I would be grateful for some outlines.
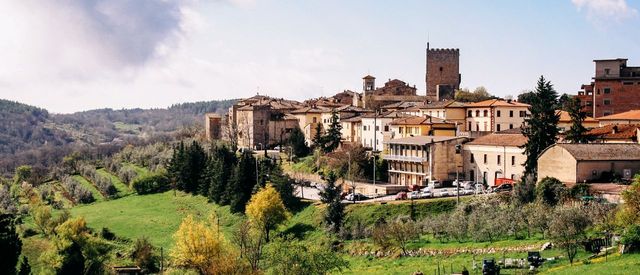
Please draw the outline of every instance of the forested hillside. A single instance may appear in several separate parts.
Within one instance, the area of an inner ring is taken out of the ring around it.
[[[176,132],[185,130],[192,132],[203,129],[203,114],[209,112],[225,113],[236,100],[212,101],[175,104],[167,108],[149,109],[124,109],[120,110],[102,109],[79,112],[71,114],[51,114],[45,109],[7,100],[0,99],[0,175],[13,173],[13,169],[19,165],[28,164],[45,168],[60,161],[63,157],[74,151],[83,151],[87,153],[108,154],[116,151],[128,144],[145,144],[160,140],[172,139]]]

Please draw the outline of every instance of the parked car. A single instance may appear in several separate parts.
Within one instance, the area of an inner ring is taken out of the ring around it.
[[[349,193],[345,198],[346,200],[351,201],[358,201],[370,199],[370,198],[360,193]]]
[[[430,187],[425,187],[420,191],[419,196],[421,198],[428,198],[433,197],[433,193]]]
[[[496,193],[507,192],[511,192],[513,189],[513,185],[508,183],[507,183],[500,185],[492,189],[492,192]]]
[[[413,192],[408,193],[407,197],[410,199],[419,199],[420,197],[420,191],[411,191]]]
[[[400,192],[396,194],[395,199],[396,200],[405,200],[409,197],[408,196],[407,192],[403,192],[405,191],[401,192]]]

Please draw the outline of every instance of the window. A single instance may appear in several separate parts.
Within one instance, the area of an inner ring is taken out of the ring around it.
[[[500,165],[501,163],[501,155],[498,155],[497,158],[497,164]]]
[[[414,130],[414,132],[415,134],[419,134],[419,127],[415,127]]]
[[[317,118],[315,117],[313,117],[313,123],[317,123]]]
[[[472,152],[470,155],[470,163],[474,163],[474,155]]]
[[[509,124],[509,129],[513,129],[513,124]]]
[[[511,158],[511,165],[514,166],[515,166],[516,158],[517,157],[513,156]]]
[[[487,164],[487,160],[488,160],[487,154],[484,154],[484,161],[483,159],[484,164]]]
[[[514,114],[513,110],[510,110],[509,113],[509,117],[513,117],[514,115]]]
[[[514,180],[515,180],[515,174],[511,174],[511,179]]]
[[[414,128],[410,127],[407,127],[407,134],[412,134],[412,129]]]
[[[476,131],[480,131],[479,128],[479,122],[476,122]]]
[[[501,116],[501,112],[499,109],[496,113],[496,116],[499,117]]]
[[[468,122],[468,131],[471,131],[472,129],[472,123],[470,122]]]
[[[472,112],[470,109],[468,112],[468,117],[472,117]]]
[[[611,104],[611,100],[609,99],[604,99],[603,103],[605,104],[603,105],[610,105]]]
[[[610,69],[609,68],[605,68],[604,71],[605,75],[609,75],[610,73]]]
[[[475,111],[475,116],[478,117],[480,116],[480,111],[478,110]]]
[[[399,127],[399,133],[402,134],[404,129],[404,127]]]
[[[436,117],[440,117],[440,111],[437,111],[436,113]]]
[[[501,125],[499,124],[496,125],[496,130],[499,131],[501,131]]]
[[[486,110],[483,111],[483,116],[486,117],[488,117],[488,111]]]
[[[375,131],[379,131],[379,125],[376,125],[375,127]]]
[[[585,104],[587,106],[592,106],[593,104],[593,102],[591,101],[586,101]]]
[[[488,173],[487,172],[483,172],[483,179],[485,182],[488,181],[487,176]]]
[[[603,90],[604,94],[610,94],[611,93],[611,89],[609,88],[604,88]]]
[[[389,126],[387,125],[384,126],[384,131],[387,132],[389,131]]]
[[[526,115],[526,111],[520,111],[519,114],[520,117],[526,117],[527,113]]]
[[[469,179],[470,180],[474,181],[475,179],[475,172],[474,170],[470,170],[469,175],[470,176]]]
[[[443,67],[439,67],[439,71],[442,72],[443,71]]]

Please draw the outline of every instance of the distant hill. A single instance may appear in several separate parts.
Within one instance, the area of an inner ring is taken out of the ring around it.
[[[209,101],[175,104],[167,108],[147,109],[124,109],[120,110],[106,109],[101,109],[65,114],[50,114],[47,110],[13,101],[0,99],[0,174],[10,174],[16,166],[22,164],[38,164],[44,166],[56,161],[72,150],[80,148],[94,148],[99,145],[122,145],[122,143],[134,143],[160,137],[164,139],[169,138],[177,131],[186,128],[202,129],[204,121],[203,114],[210,112],[225,113],[237,100]]]

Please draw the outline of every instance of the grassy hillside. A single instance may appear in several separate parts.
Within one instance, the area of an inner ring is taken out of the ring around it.
[[[78,175],[71,176],[78,181],[81,185],[85,187],[92,193],[94,198],[95,198],[96,202],[104,201],[105,199],[103,195],[100,192],[93,184],[83,177],[79,175]]]
[[[190,214],[199,219],[207,219],[211,213],[217,212],[220,217],[221,229],[225,232],[230,232],[231,228],[241,217],[231,214],[228,207],[221,207],[207,202],[206,198],[199,196],[193,196],[180,192],[169,191],[164,193],[140,196],[134,195],[114,200],[74,207],[71,211],[72,215],[85,217],[89,226],[97,230],[106,227],[113,231],[116,235],[134,240],[139,237],[147,236],[154,245],[170,248],[173,242],[172,236],[177,229],[183,218]]]
[[[116,176],[110,173],[103,168],[99,168],[101,169],[97,169],[97,173],[106,177],[110,178],[113,184],[118,191],[118,197],[121,197],[129,195],[134,193],[131,189]]]

